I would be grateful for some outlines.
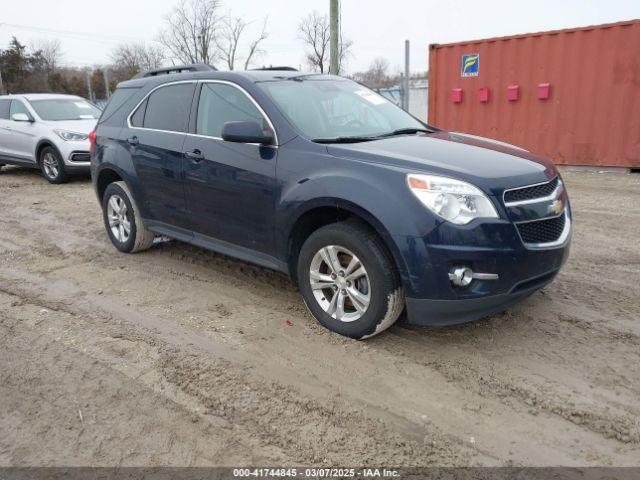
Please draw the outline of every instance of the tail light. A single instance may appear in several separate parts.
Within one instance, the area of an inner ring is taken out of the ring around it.
[[[96,137],[96,130],[94,130],[90,132],[89,137],[90,145],[89,149],[89,153],[92,154],[94,149]]]

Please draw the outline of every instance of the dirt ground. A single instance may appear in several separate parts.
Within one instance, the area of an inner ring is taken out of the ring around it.
[[[61,186],[48,185],[36,171],[6,167],[0,174],[0,466],[47,465],[199,465],[450,466],[503,465],[640,466],[640,174],[564,173],[574,207],[575,229],[570,260],[554,283],[507,312],[469,325],[445,328],[414,327],[402,322],[365,343],[344,339],[321,328],[307,313],[297,292],[285,276],[178,242],[163,242],[147,252],[134,255],[118,254],[107,239],[90,181],[86,177]]]

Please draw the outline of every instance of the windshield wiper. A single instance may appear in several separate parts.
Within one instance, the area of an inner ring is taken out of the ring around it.
[[[417,127],[418,128],[406,128],[398,129],[388,133],[370,136],[354,136],[330,138],[324,138],[313,139],[314,142],[319,143],[353,143],[371,141],[393,136],[397,135],[417,133],[419,132],[430,133],[435,133],[435,130]]]
[[[347,137],[325,138],[317,138],[312,140],[313,142],[320,143],[354,143],[370,141],[375,140],[380,137],[364,136],[349,136]]]
[[[392,131],[392,132],[380,135],[379,137],[388,137],[397,135],[419,133],[419,132],[428,133],[435,133],[435,131],[427,128],[423,128],[417,127],[419,128],[403,128]]]

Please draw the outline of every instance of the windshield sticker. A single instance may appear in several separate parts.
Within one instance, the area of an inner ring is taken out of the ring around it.
[[[90,105],[84,102],[74,102],[77,107],[79,108],[86,109],[90,109],[91,107]]]
[[[385,104],[387,101],[385,98],[370,91],[364,90],[358,90],[353,93],[358,95],[364,99],[375,105]]]
[[[92,114],[89,114],[85,115],[79,115],[79,118],[82,119],[95,119],[95,116],[91,115]]]

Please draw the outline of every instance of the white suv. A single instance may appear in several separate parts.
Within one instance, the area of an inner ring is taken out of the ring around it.
[[[48,94],[21,94],[0,96],[0,168],[5,164],[25,166],[39,168],[50,183],[62,183],[67,181],[70,173],[89,172],[90,163],[89,140],[89,133],[94,129],[101,112],[97,107],[81,97],[70,95]]]

